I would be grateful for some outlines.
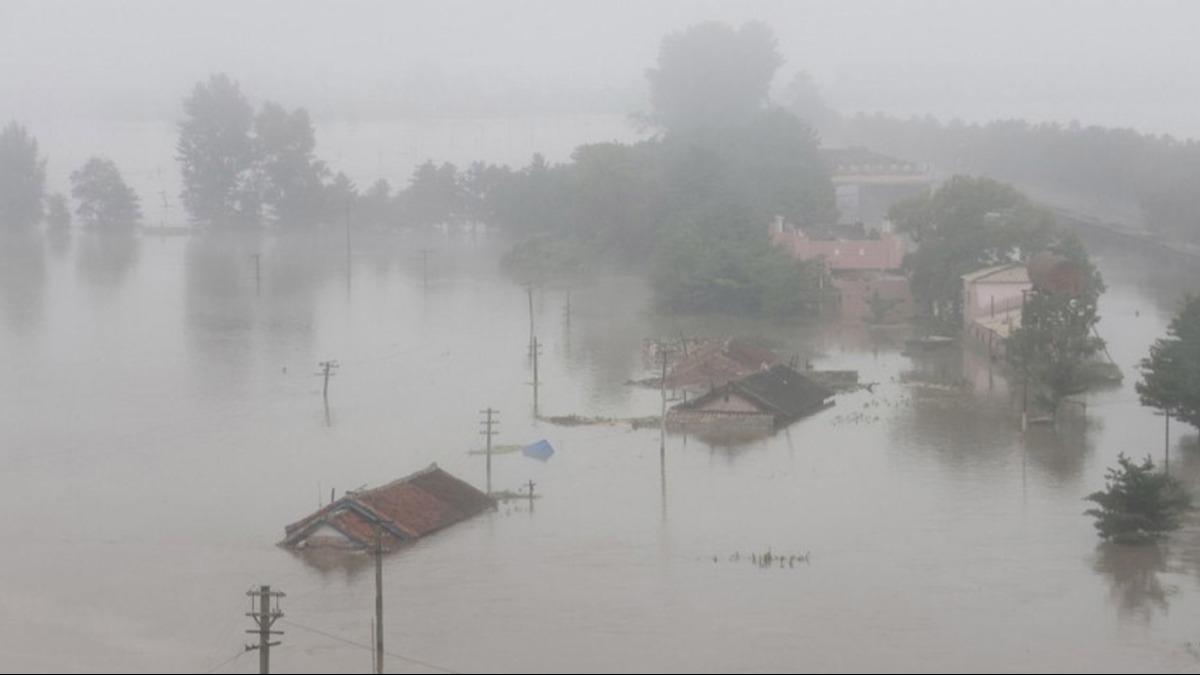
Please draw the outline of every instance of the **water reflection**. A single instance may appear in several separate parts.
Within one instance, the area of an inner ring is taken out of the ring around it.
[[[77,263],[81,276],[94,289],[111,289],[120,285],[138,260],[140,249],[140,242],[137,235],[131,232],[97,233],[93,232],[85,233],[80,237]]]
[[[41,318],[46,280],[46,271],[44,245],[40,232],[30,231],[26,232],[0,232],[0,307],[7,323],[14,330],[25,330]]]
[[[339,580],[349,583],[361,578],[366,573],[374,572],[373,558],[370,554],[358,552],[350,552],[334,549],[317,547],[315,548],[287,548],[290,554],[316,572],[324,580]]]
[[[1169,598],[1177,589],[1162,582],[1158,575],[1168,571],[1167,560],[1168,552],[1165,544],[1154,544],[1134,546],[1105,543],[1098,546],[1093,567],[1096,572],[1107,578],[1110,588],[1110,595],[1121,617],[1147,622],[1157,613],[1165,613],[1169,606]]]

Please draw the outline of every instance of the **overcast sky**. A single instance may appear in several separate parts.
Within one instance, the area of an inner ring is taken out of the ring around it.
[[[980,119],[1018,116],[1138,127],[1150,131],[1200,137],[1200,2],[963,1],[893,2],[714,1],[614,2],[440,0],[435,2],[95,1],[0,0],[0,118],[14,117],[28,123],[64,118],[175,119],[181,99],[196,81],[217,70],[231,73],[254,99],[273,98],[291,106],[306,106],[322,119],[364,119],[400,115],[422,116],[505,115],[535,112],[632,112],[644,106],[644,70],[653,63],[661,35],[703,20],[761,20],[774,27],[785,62],[780,83],[800,68],[812,72],[835,108]]]

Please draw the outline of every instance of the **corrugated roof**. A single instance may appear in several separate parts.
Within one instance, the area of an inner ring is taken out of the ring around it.
[[[286,527],[284,545],[300,545],[306,536],[323,524],[328,524],[347,536],[355,545],[364,546],[373,542],[377,524],[387,536],[386,546],[423,536],[476,515],[494,506],[495,502],[489,496],[432,464],[427,468],[377,488],[348,493],[343,497],[304,519]]]

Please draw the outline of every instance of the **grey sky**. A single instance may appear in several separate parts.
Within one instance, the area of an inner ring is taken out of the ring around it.
[[[628,112],[642,105],[644,69],[653,62],[661,35],[702,20],[762,20],[774,27],[786,60],[780,83],[800,68],[812,72],[833,104],[844,111],[875,110],[979,119],[1011,116],[1091,122],[1200,136],[1200,49],[1196,41],[1200,2],[972,2],[942,0],[922,2],[570,2],[566,1],[312,2],[148,2],[0,0],[0,118],[174,118],[181,98],[195,81],[214,71],[230,72],[257,101],[267,97],[308,108],[322,118],[355,119],[402,114],[417,116],[515,114],[532,112]]]

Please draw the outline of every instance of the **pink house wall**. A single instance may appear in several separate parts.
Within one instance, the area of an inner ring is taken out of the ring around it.
[[[882,235],[881,239],[855,240],[816,240],[808,238],[798,231],[772,231],[772,237],[775,244],[785,248],[795,259],[803,261],[823,257],[829,270],[896,270],[900,268],[905,254],[904,240],[889,234]]]

